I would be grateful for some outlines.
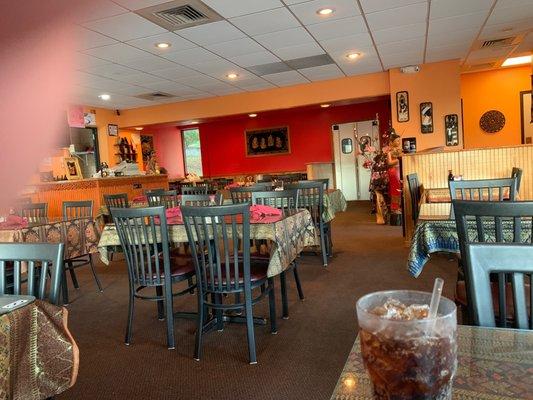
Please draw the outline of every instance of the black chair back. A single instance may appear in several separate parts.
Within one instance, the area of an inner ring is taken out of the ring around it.
[[[62,216],[64,220],[88,217],[92,217],[93,213],[93,200],[87,201],[70,201],[62,203]]]
[[[48,210],[48,203],[32,203],[30,204],[23,204],[18,207],[18,212],[21,217],[27,218],[29,222],[45,222],[48,216],[47,212]]]
[[[58,304],[60,288],[63,272],[63,266],[64,244],[60,243],[56,244],[42,243],[0,243],[0,294],[31,295],[39,299],[46,300],[53,304]],[[24,290],[23,268],[27,269],[26,275],[25,290]],[[50,284],[46,282],[50,278]]]
[[[478,314],[482,301],[488,300],[484,293],[482,298],[477,291],[484,281],[480,280],[480,276],[492,273],[497,273],[499,325],[505,328],[508,319],[507,306],[507,291],[508,273],[524,273],[523,269],[519,268],[515,270],[511,267],[514,261],[514,256],[510,257],[510,262],[502,262],[502,256],[499,251],[501,245],[526,245],[530,248],[529,255],[529,267],[533,269],[532,255],[533,247],[533,202],[494,202],[462,201],[454,200],[453,204],[461,255],[465,269],[465,281],[468,306],[473,313],[474,321],[485,324],[490,320],[490,316],[483,316]],[[489,265],[483,261],[488,254],[492,254],[494,262]],[[478,248],[482,250],[474,250],[481,253],[470,254],[473,248]],[[517,265],[521,265],[520,258],[517,254]],[[521,325],[515,312],[516,322]],[[509,250],[501,250],[510,255]],[[475,265],[481,265],[480,270]],[[513,302],[515,307],[520,305]],[[489,304],[492,309],[492,300]],[[492,250],[486,249],[492,246]]]
[[[230,188],[230,192],[231,198],[233,204],[247,203],[251,204],[252,198],[252,192],[264,191],[265,189],[261,187],[247,186],[243,186],[245,187],[240,187]]]
[[[304,208],[308,209],[314,222],[317,226],[322,223],[323,207],[324,186],[322,182],[308,181],[300,181],[297,183],[289,184],[285,185],[285,189],[288,190],[294,189],[298,190],[298,208]]]
[[[221,192],[214,195],[203,194],[195,195],[181,195],[181,206],[205,206],[218,205],[222,205],[223,199]]]
[[[252,192],[252,204],[265,205],[273,207],[280,209],[284,212],[297,210],[298,205],[298,189],[292,189],[288,190],[276,191],[272,191]]]
[[[467,180],[459,181],[449,181],[450,196],[452,200],[466,200],[489,201],[503,201],[506,197],[506,193],[510,201],[516,201],[516,178],[503,178],[501,179]]]
[[[517,167],[513,167],[511,175],[511,178],[515,178],[516,180],[516,190],[519,194],[520,189],[521,179],[522,178],[523,170],[522,169]]]
[[[323,185],[324,191],[328,190],[329,188],[329,178],[322,178],[318,179],[313,179],[308,181],[313,182],[321,182]]]
[[[104,202],[107,208],[109,213],[110,213],[110,208],[114,207],[115,208],[129,208],[129,202],[127,193],[122,193],[118,194],[104,195]]]
[[[408,186],[411,200],[412,216],[415,223],[418,219],[419,210],[420,196],[420,186],[417,173],[407,175]]]
[[[196,195],[207,194],[208,192],[208,186],[206,185],[199,185],[195,186],[182,186],[181,189],[181,194],[184,195]]]
[[[171,191],[153,192],[148,192],[146,194],[149,206],[153,207],[162,206],[166,208],[173,208],[179,206],[179,201],[176,190],[169,190]]]

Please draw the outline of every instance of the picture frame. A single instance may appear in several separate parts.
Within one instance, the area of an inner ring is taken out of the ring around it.
[[[107,128],[109,137],[110,136],[118,136],[118,125],[114,124],[108,124]]]
[[[406,138],[402,138],[402,149],[403,153],[407,154],[412,153],[416,153],[417,148],[416,139],[415,137],[408,137]]]
[[[63,160],[67,178],[69,180],[79,180],[83,179],[82,172],[80,166],[79,161],[77,157],[64,157]]]
[[[407,91],[400,91],[396,93],[396,101],[397,121],[401,123],[409,121],[409,96]]]
[[[420,115],[421,133],[426,134],[433,133],[434,129],[433,118],[434,113],[433,108],[432,102],[421,102],[420,105]]]
[[[290,154],[290,139],[288,126],[282,126],[278,127],[264,128],[259,129],[245,130],[245,139],[246,157],[253,157],[271,155],[279,155]]]
[[[445,142],[447,147],[454,146],[459,146],[459,120],[457,114],[449,114],[444,116],[445,136]]]

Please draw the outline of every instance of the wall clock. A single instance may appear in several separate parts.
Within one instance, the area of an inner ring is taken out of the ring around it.
[[[504,114],[499,111],[495,110],[491,110],[486,112],[481,116],[479,124],[482,130],[487,133],[496,133],[500,131],[504,127],[505,123],[505,118]]]

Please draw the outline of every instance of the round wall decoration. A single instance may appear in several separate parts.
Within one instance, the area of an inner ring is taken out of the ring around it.
[[[487,133],[496,133],[500,131],[504,127],[505,123],[505,117],[503,113],[499,111],[495,110],[491,110],[486,112],[481,116],[479,124],[482,130]]]

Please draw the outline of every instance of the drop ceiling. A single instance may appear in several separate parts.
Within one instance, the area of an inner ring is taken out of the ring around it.
[[[463,71],[476,70],[477,66],[497,67],[503,59],[511,55],[530,54],[533,47],[533,0],[215,0],[203,0],[204,4],[221,16],[221,20],[171,32],[137,14],[139,10],[161,4],[168,0],[101,0],[97,8],[80,20],[76,28],[78,33],[76,82],[72,102],[105,108],[124,109],[210,97],[383,71],[400,66],[461,58]],[[480,48],[482,41],[507,37],[517,38],[509,45],[491,48]],[[137,97],[156,92],[164,92],[173,96],[152,101]],[[335,11],[328,16],[319,16],[316,11],[327,7]],[[350,51],[362,54],[355,61],[345,57]],[[104,92],[112,95],[109,101],[100,100],[98,96]],[[168,49],[159,49],[154,45],[161,42],[170,43]],[[239,76],[232,81],[226,77],[231,72]]]

